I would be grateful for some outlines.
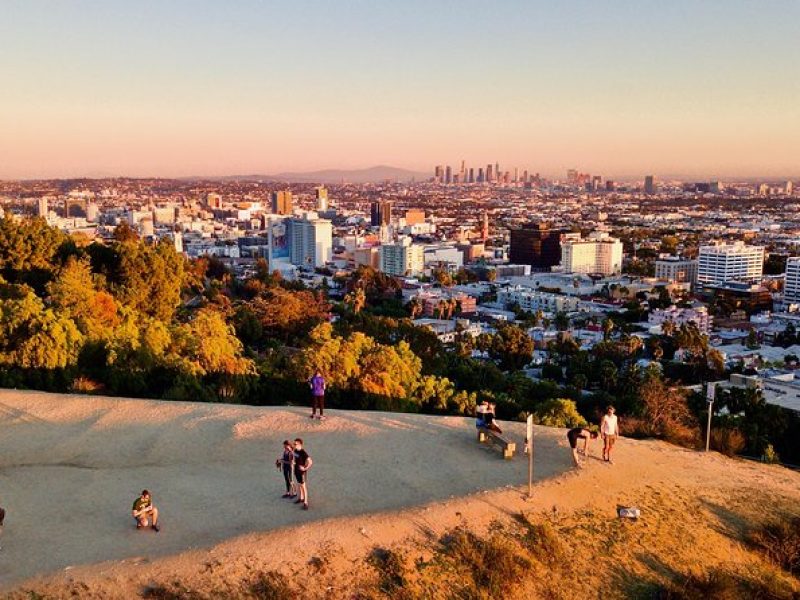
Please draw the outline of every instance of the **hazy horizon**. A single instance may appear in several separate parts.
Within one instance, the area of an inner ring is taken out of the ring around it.
[[[765,4],[741,0],[723,3],[570,1],[556,6],[541,2],[409,2],[387,5],[362,1],[282,3],[252,0],[229,5],[206,1],[144,2],[30,2],[10,0],[0,23],[0,76],[5,85],[0,100],[0,179],[70,178],[101,174],[135,177],[206,177],[363,168],[381,164],[430,174],[435,164],[482,166],[489,162],[563,178],[568,168],[619,179],[640,179],[647,173],[663,178],[736,179],[795,177],[800,169],[800,41],[794,30],[800,19],[800,3],[781,0]]]

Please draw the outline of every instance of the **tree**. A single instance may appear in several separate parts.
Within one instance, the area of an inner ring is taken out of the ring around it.
[[[326,300],[320,296],[310,291],[294,291],[286,290],[281,287],[276,287],[268,290],[264,295],[253,300],[249,306],[261,324],[265,335],[271,335],[280,339],[285,343],[292,339],[300,339],[319,323],[327,319],[330,308]]]
[[[504,325],[498,329],[496,334],[492,338],[491,344],[488,349],[490,357],[499,361],[500,368],[504,370],[518,370],[523,368],[532,360],[534,347],[533,341],[527,333],[518,327],[511,325]]]
[[[176,327],[173,333],[174,347],[172,351],[176,356],[176,363],[181,370],[190,374],[203,376],[209,374],[240,375],[255,372],[254,366],[250,360],[242,357],[242,345],[236,336],[234,328],[227,324],[221,314],[210,308],[205,308],[196,312],[188,323]]]
[[[416,319],[423,311],[423,306],[422,302],[418,297],[414,297],[408,302],[406,306],[408,309],[412,320]]]
[[[35,286],[47,281],[60,262],[60,255],[69,244],[69,238],[59,230],[48,226],[45,220],[40,218],[17,220],[13,219],[9,212],[0,221],[0,273],[10,282],[27,282]]]
[[[603,336],[604,340],[609,340],[615,327],[614,320],[607,318],[603,321],[602,326]]]
[[[554,323],[558,331],[566,331],[569,327],[569,318],[566,313],[562,311],[558,311],[555,316]]]
[[[757,334],[754,329],[750,329],[746,341],[746,345],[748,349],[756,349],[760,348],[760,346]]]
[[[344,302],[356,316],[359,314],[366,304],[366,295],[363,288],[358,287],[351,292],[345,295]]]
[[[83,336],[72,320],[45,306],[29,287],[9,285],[0,282],[0,365],[42,369],[56,369],[75,364],[84,340]]]
[[[658,370],[650,369],[646,373],[638,391],[638,395],[643,407],[643,420],[647,425],[652,436],[686,444],[690,444],[698,437],[697,424],[688,406],[685,393],[682,389],[669,386],[663,379]]]
[[[547,400],[537,406],[533,413],[535,423],[550,427],[568,428],[583,427],[587,425],[586,420],[579,414],[575,402],[571,400],[562,398]]]

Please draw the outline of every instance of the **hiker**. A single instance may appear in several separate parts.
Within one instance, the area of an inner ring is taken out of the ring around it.
[[[495,419],[495,415],[496,405],[490,402],[484,416],[485,427],[502,435],[502,431],[496,423]]]
[[[4,519],[6,514],[6,512],[1,506],[0,508],[0,527],[2,527],[4,523]]]
[[[132,515],[136,521],[138,530],[149,525],[149,519],[153,519],[151,527],[155,532],[159,532],[160,528],[158,524],[158,509],[152,503],[151,493],[145,489],[138,498],[134,501],[132,509]]]
[[[487,400],[483,400],[476,408],[476,428],[482,428],[486,426],[485,417],[485,413],[487,412],[489,404]]]
[[[294,454],[293,443],[286,439],[283,443],[283,451],[281,457],[276,460],[276,467],[283,472],[286,488],[286,493],[281,497],[286,498],[293,498],[297,496],[295,485],[293,478]]]
[[[603,460],[613,464],[611,455],[614,445],[619,433],[618,419],[613,406],[608,406],[606,413],[602,418],[600,424],[600,432],[604,441],[603,454]]]
[[[305,511],[309,509],[307,482],[307,473],[313,463],[312,459],[303,447],[303,440],[297,437],[294,441],[294,474],[298,487],[299,497],[294,503],[302,503],[302,507]]]
[[[316,370],[315,375],[310,378],[308,382],[312,392],[312,411],[310,418],[314,419],[317,409],[319,409],[319,419],[324,421],[324,397],[326,386],[325,380],[319,370]]]
[[[567,436],[570,445],[573,462],[575,467],[580,468],[582,466],[578,456],[579,452],[577,447],[579,439],[583,439],[583,450],[582,450],[584,457],[588,456],[588,443],[590,439],[593,440],[598,437],[598,433],[581,427],[569,429]]]

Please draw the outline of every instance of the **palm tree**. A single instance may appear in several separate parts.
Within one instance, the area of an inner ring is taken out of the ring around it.
[[[355,289],[350,293],[345,296],[344,300],[356,316],[366,306],[366,295],[363,289],[359,287]]]
[[[417,297],[412,298],[406,306],[409,308],[410,314],[412,320],[416,319],[422,312],[423,308],[421,301]]]
[[[612,333],[615,327],[613,320],[607,317],[602,324],[603,336],[604,340],[610,339]]]
[[[666,320],[661,327],[663,334],[670,337],[674,334],[675,330],[675,326],[674,322],[670,320]]]

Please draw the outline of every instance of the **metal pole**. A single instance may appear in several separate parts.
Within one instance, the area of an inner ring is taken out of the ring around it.
[[[710,445],[710,439],[711,427],[713,408],[713,399],[708,402],[708,414],[706,438],[706,447],[705,451],[709,453]]]
[[[528,415],[527,420],[527,434],[528,464],[528,499],[532,498],[533,469],[534,451],[533,428],[532,415]]]

